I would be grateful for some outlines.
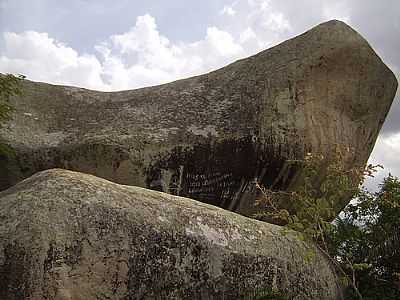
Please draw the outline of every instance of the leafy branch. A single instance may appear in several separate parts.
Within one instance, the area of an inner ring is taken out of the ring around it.
[[[332,242],[332,235],[336,230],[335,224],[331,222],[335,217],[342,200],[359,193],[360,189],[359,183],[367,176],[372,176],[380,166],[369,165],[365,167],[355,166],[347,169],[345,162],[350,152],[350,148],[337,146],[330,157],[325,157],[321,154],[308,153],[302,161],[295,161],[301,167],[303,179],[302,183],[295,191],[274,191],[256,182],[256,186],[260,192],[261,196],[255,204],[263,209],[254,217],[284,226],[300,233],[300,239],[314,242],[317,246],[337,268],[354,290],[359,300],[363,298],[357,286],[356,269],[368,267],[365,265],[352,263],[348,256],[338,257]],[[291,204],[291,209],[282,209],[280,203],[287,203],[289,200]],[[325,170],[322,175],[321,170]]]

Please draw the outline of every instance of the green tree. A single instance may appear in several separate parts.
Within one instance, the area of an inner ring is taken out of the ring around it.
[[[264,210],[255,217],[265,220],[278,222],[288,228],[299,232],[299,238],[312,242],[331,260],[350,287],[346,292],[346,299],[400,299],[400,181],[396,177],[390,176],[384,180],[379,191],[375,193],[369,192],[356,183],[367,176],[372,176],[378,166],[356,167],[349,169],[344,167],[343,161],[346,153],[338,148],[329,160],[329,164],[325,176],[318,176],[319,165],[328,161],[321,155],[308,154],[303,161],[298,162],[303,169],[303,185],[293,192],[272,191],[258,184],[262,196],[257,203]],[[332,223],[336,209],[335,204],[350,194],[354,195],[354,199]],[[278,208],[283,198],[286,202],[289,198],[295,209],[291,211]]]
[[[382,183],[379,191],[372,193],[364,189],[360,191],[355,202],[347,206],[342,214],[335,222],[334,230],[331,234],[331,253],[356,282],[364,299],[400,299],[400,180],[390,175]],[[348,299],[354,298],[352,291],[348,291]]]

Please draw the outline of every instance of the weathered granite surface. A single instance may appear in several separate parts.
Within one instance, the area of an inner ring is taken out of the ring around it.
[[[310,249],[316,250],[311,246],[307,246],[291,233],[283,235],[280,227],[248,218],[198,201],[137,187],[119,185],[91,175],[58,169],[41,172],[0,193],[0,299],[15,300],[40,300],[157,299],[239,299],[261,288],[274,288],[294,299],[338,299],[337,278],[324,256],[317,251],[314,256],[307,260]]]
[[[90,173],[119,183],[140,186],[188,197],[243,213],[249,212],[257,193],[253,183],[255,179],[272,189],[290,190],[299,185],[301,170],[287,162],[294,159],[302,159],[307,152],[319,152],[328,155],[337,144],[353,149],[344,162],[349,167],[364,164],[367,160],[392,102],[397,86],[395,77],[364,39],[346,24],[338,21],[332,21],[322,24],[299,36],[251,57],[239,61],[211,73],[158,86],[134,90],[105,93],[78,88],[23,81],[23,97],[12,98],[12,104],[17,108],[13,119],[0,134],[16,151],[15,158],[0,158],[0,188],[4,189],[41,170],[58,167]],[[335,205],[338,212],[350,199],[344,199]]]

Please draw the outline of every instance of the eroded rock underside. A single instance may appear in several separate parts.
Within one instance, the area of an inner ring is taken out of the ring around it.
[[[0,163],[0,187],[4,189],[41,170],[58,167],[94,174],[118,183],[145,187],[195,199],[241,213],[249,212],[258,193],[253,183],[256,179],[266,186],[279,190],[296,189],[301,170],[289,164],[288,160],[303,159],[305,152],[318,152],[328,155],[337,144],[352,149],[345,162],[348,167],[364,164],[368,158],[395,94],[397,82],[394,76],[363,38],[344,23],[332,21],[320,25],[297,37],[256,55],[239,61],[211,73],[158,86],[128,91],[106,93],[77,88],[23,81],[23,96],[12,99],[12,104],[16,109],[13,120],[2,129],[1,135],[15,151],[15,157],[2,157]],[[335,208],[338,212],[350,199],[343,199]]]
[[[330,265],[321,253],[311,246],[307,246],[292,233],[282,234],[280,227],[250,219],[228,211],[192,200],[142,188],[119,185],[94,176],[65,170],[55,169],[39,173],[0,194],[0,299],[15,300],[27,299],[32,300],[55,299],[61,300],[134,299],[240,299],[266,289],[277,289],[292,299],[339,299],[338,281]]]

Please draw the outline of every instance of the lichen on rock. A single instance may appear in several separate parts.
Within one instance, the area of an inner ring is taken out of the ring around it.
[[[294,233],[283,235],[278,226],[258,221],[209,205],[189,199],[136,187],[120,185],[90,175],[58,169],[41,172],[0,193],[0,299],[14,300],[65,299],[228,299],[239,299],[260,289],[274,288],[298,299],[338,299],[340,291],[334,269],[323,255],[316,249],[299,240]],[[310,249],[316,253],[311,262],[304,259]]]

